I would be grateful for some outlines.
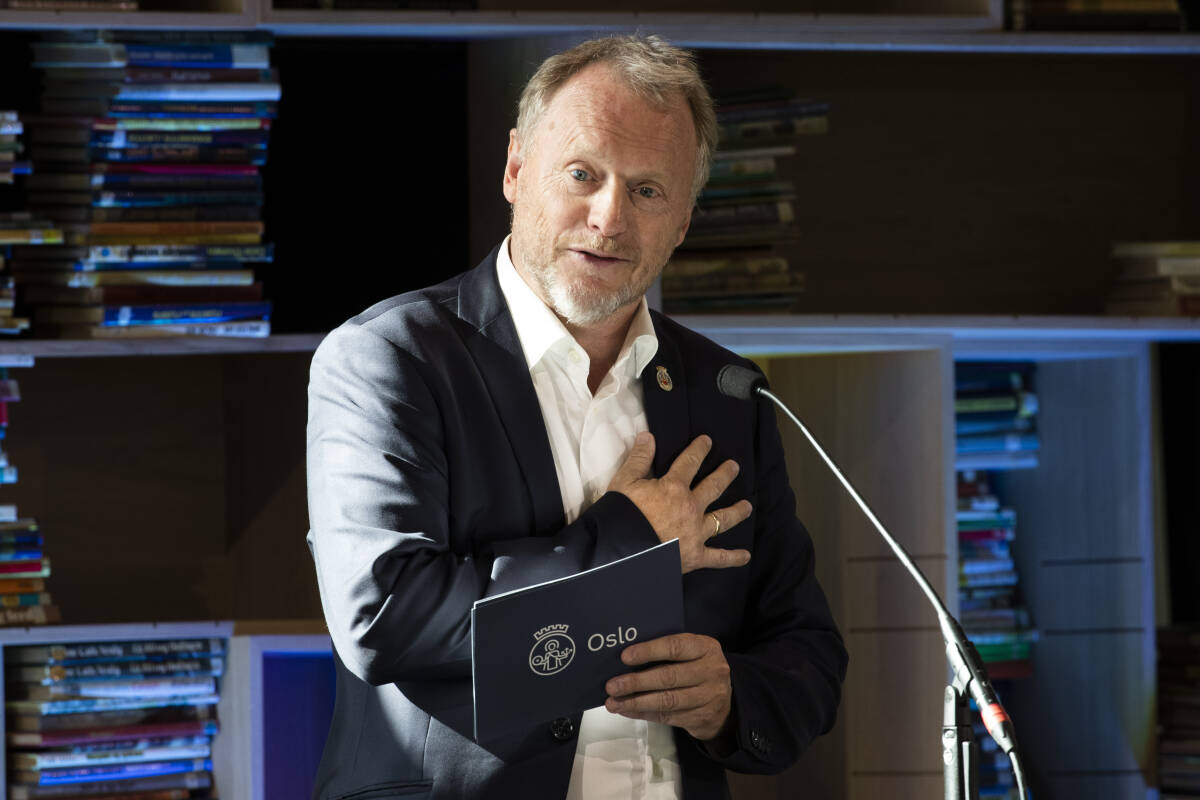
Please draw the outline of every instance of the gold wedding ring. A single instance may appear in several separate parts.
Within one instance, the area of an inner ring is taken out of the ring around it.
[[[715,513],[711,513],[708,515],[712,517],[715,523],[715,527],[714,536],[719,534],[721,529],[721,524],[719,519]]]

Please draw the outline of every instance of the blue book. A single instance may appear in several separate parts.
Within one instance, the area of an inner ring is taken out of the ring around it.
[[[185,759],[178,760],[73,768],[53,769],[36,771],[31,773],[37,777],[37,784],[43,786],[71,784],[100,780],[126,779],[152,776],[176,774],[213,769],[211,759]]]
[[[41,547],[34,548],[24,547],[8,547],[0,546],[0,562],[40,559],[44,556]]]
[[[244,43],[178,44],[131,44],[125,44],[126,64],[131,67],[207,67],[230,68],[269,68],[269,46],[265,44]]]
[[[673,540],[628,557],[574,575],[475,601],[472,611],[472,663],[475,737],[478,742],[496,741],[512,730],[602,705],[607,697],[604,686],[610,678],[632,671],[619,660],[622,650],[629,645],[684,631],[682,581],[678,540]]]
[[[239,302],[200,304],[167,304],[108,306],[103,307],[102,325],[111,326],[141,325],[218,322],[253,319],[268,319],[272,309],[271,301]]]

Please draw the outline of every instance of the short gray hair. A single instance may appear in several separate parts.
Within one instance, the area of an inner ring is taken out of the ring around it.
[[[593,63],[610,65],[637,95],[659,106],[665,106],[673,93],[680,93],[688,104],[695,128],[698,150],[693,187],[693,201],[707,182],[717,142],[717,124],[712,99],[699,73],[694,55],[689,51],[676,47],[657,35],[629,35],[589,40],[546,59],[526,84],[518,104],[517,135],[523,147],[532,142],[534,132],[554,94],[571,78]]]

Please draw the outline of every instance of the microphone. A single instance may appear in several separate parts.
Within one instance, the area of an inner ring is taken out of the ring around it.
[[[938,594],[904,548],[887,530],[806,427],[779,398],[769,391],[765,377],[753,370],[729,363],[718,371],[717,387],[722,394],[739,400],[752,400],[756,395],[769,399],[791,419],[884,539],[921,588],[937,613],[951,667],[956,679],[966,686],[979,707],[985,727],[1002,751],[1010,756],[1022,798],[1026,796],[1023,771],[1016,750],[1015,730],[989,681],[981,659],[958,622],[950,613]]]
[[[767,389],[767,379],[756,371],[738,365],[728,364],[721,368],[717,377],[718,388],[721,393],[736,399],[749,400],[760,391]]]

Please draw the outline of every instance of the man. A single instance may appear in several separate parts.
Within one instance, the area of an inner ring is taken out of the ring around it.
[[[695,197],[705,182],[716,136],[711,102],[690,56],[656,37],[593,40],[547,60],[526,87],[509,145],[502,190],[512,206],[512,234],[477,268],[438,286],[383,301],[334,331],[317,350],[311,370],[308,460],[311,547],[336,656],[338,687],[333,723],[317,780],[317,797],[706,798],[728,796],[724,769],[770,773],[786,768],[834,719],[847,656],[813,572],[812,543],[797,520],[772,411],[718,394],[715,375],[724,364],[747,362],[647,309],[643,296],[685,235]],[[589,569],[675,538],[680,540],[687,633],[632,644],[621,655],[632,671],[608,681],[606,705],[577,717],[541,722],[497,743],[471,740],[470,608],[478,598]]]

